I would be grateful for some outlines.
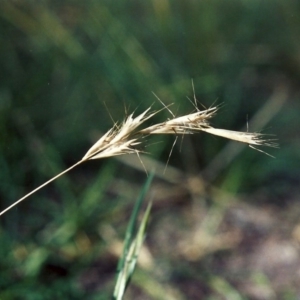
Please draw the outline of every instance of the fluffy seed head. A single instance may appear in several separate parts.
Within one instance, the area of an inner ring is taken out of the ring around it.
[[[140,144],[140,143],[135,136],[137,127],[157,113],[155,112],[149,113],[150,108],[149,108],[141,114],[134,118],[133,114],[129,115],[122,125],[115,124],[113,128],[112,128],[105,134],[90,148],[82,159],[82,161],[93,159],[97,159],[124,154],[137,153],[136,145]]]
[[[145,134],[190,134],[195,132],[195,131],[210,127],[208,120],[214,116],[217,110],[217,107],[213,107],[206,110],[200,111],[179,117],[171,119],[167,121],[151,126],[140,131],[140,133]]]
[[[226,138],[251,145],[261,146],[278,147],[277,143],[274,143],[275,139],[264,139],[267,135],[259,133],[242,132],[236,131],[227,130],[223,129],[219,129],[210,127],[211,128],[205,128],[201,130],[204,131],[208,133]]]

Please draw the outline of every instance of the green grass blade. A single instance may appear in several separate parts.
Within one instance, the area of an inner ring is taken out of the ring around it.
[[[136,233],[136,226],[138,214],[142,203],[149,188],[153,177],[153,172],[147,180],[136,202],[127,228],[126,233],[123,252],[118,265],[118,273],[114,292],[113,299],[117,300],[122,299],[124,293],[134,271],[135,267],[138,257],[139,252],[141,248],[145,235],[146,228],[150,213],[151,207],[151,203],[149,203],[143,217],[140,225]]]
[[[128,251],[134,235],[136,231],[136,224],[139,211],[142,203],[153,179],[154,173],[151,173],[148,178],[136,202],[132,212],[126,232],[125,237],[125,242],[123,250],[123,253],[118,265],[118,270],[122,269],[124,262],[125,261],[121,259],[126,257]]]

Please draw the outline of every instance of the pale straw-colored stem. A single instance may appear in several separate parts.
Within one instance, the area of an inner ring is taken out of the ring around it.
[[[47,185],[51,182],[58,178],[64,174],[71,170],[80,164],[84,162],[84,160],[81,160],[79,161],[67,169],[63,171],[38,187],[18,200],[4,210],[0,212],[0,216],[2,215],[9,210],[18,204],[22,201],[26,199],[28,197],[36,192]]]

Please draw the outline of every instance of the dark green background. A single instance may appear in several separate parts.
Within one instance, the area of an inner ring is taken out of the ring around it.
[[[272,279],[275,271],[251,270],[238,275],[224,265],[230,258],[245,255],[243,243],[252,249],[258,242],[256,231],[230,250],[219,249],[210,251],[191,264],[171,247],[175,242],[189,243],[182,240],[194,227],[219,218],[220,223],[211,234],[223,235],[230,219],[230,207],[243,203],[258,211],[265,211],[278,221],[263,237],[268,238],[275,232],[290,245],[300,243],[297,235],[299,190],[299,145],[300,1],[248,1],[244,0],[178,1],[158,0],[148,1],[0,1],[0,206],[1,210],[26,193],[80,159],[97,138],[117,121],[122,121],[128,112],[140,113],[153,104],[153,110],[162,108],[152,91],[166,104],[175,103],[171,108],[176,115],[191,113],[194,108],[186,97],[193,98],[192,78],[197,98],[205,107],[222,103],[219,113],[211,123],[218,128],[242,130],[249,119],[250,129],[277,135],[281,149],[265,149],[274,159],[247,147],[237,155],[238,143],[225,150],[228,141],[202,133],[178,142],[168,163],[181,171],[181,194],[175,202],[164,192],[179,187],[171,181],[158,179],[153,184],[154,207],[152,225],[149,230],[149,247],[153,260],[151,268],[140,268],[128,292],[128,299],[169,299],[168,291],[174,289],[173,299],[231,299],[232,292],[242,299],[262,299],[243,288],[245,282],[254,284],[249,277],[260,274],[259,285],[273,291],[274,299],[296,299],[300,292],[296,278],[278,286]],[[117,259],[113,249],[115,240],[122,241],[132,205],[147,176],[144,172],[127,165],[115,158],[89,162],[56,181],[0,218],[0,299],[108,299],[112,292]],[[163,136],[147,140],[153,145],[146,149],[154,162],[166,163],[175,137]],[[223,198],[209,193],[214,187],[235,198],[234,204],[219,205]],[[195,175],[205,188],[194,197],[188,181]],[[164,240],[166,247],[159,247],[157,231],[165,233]],[[153,119],[158,122],[170,117],[164,110]],[[243,217],[241,223],[230,225],[244,232]],[[175,229],[188,230],[181,236],[174,233]],[[199,209],[199,214],[193,223],[191,214]],[[148,290],[162,290],[161,296]],[[250,123],[258,112],[258,122]],[[223,156],[215,160],[224,149]]]

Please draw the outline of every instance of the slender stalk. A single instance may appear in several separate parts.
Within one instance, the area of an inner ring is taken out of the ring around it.
[[[4,210],[0,212],[0,216],[2,215],[9,210],[18,204],[22,201],[24,200],[28,197],[36,192],[50,183],[64,174],[68,172],[77,166],[85,161],[86,160],[81,160],[79,161],[67,169],[63,171],[38,187],[15,202]]]

